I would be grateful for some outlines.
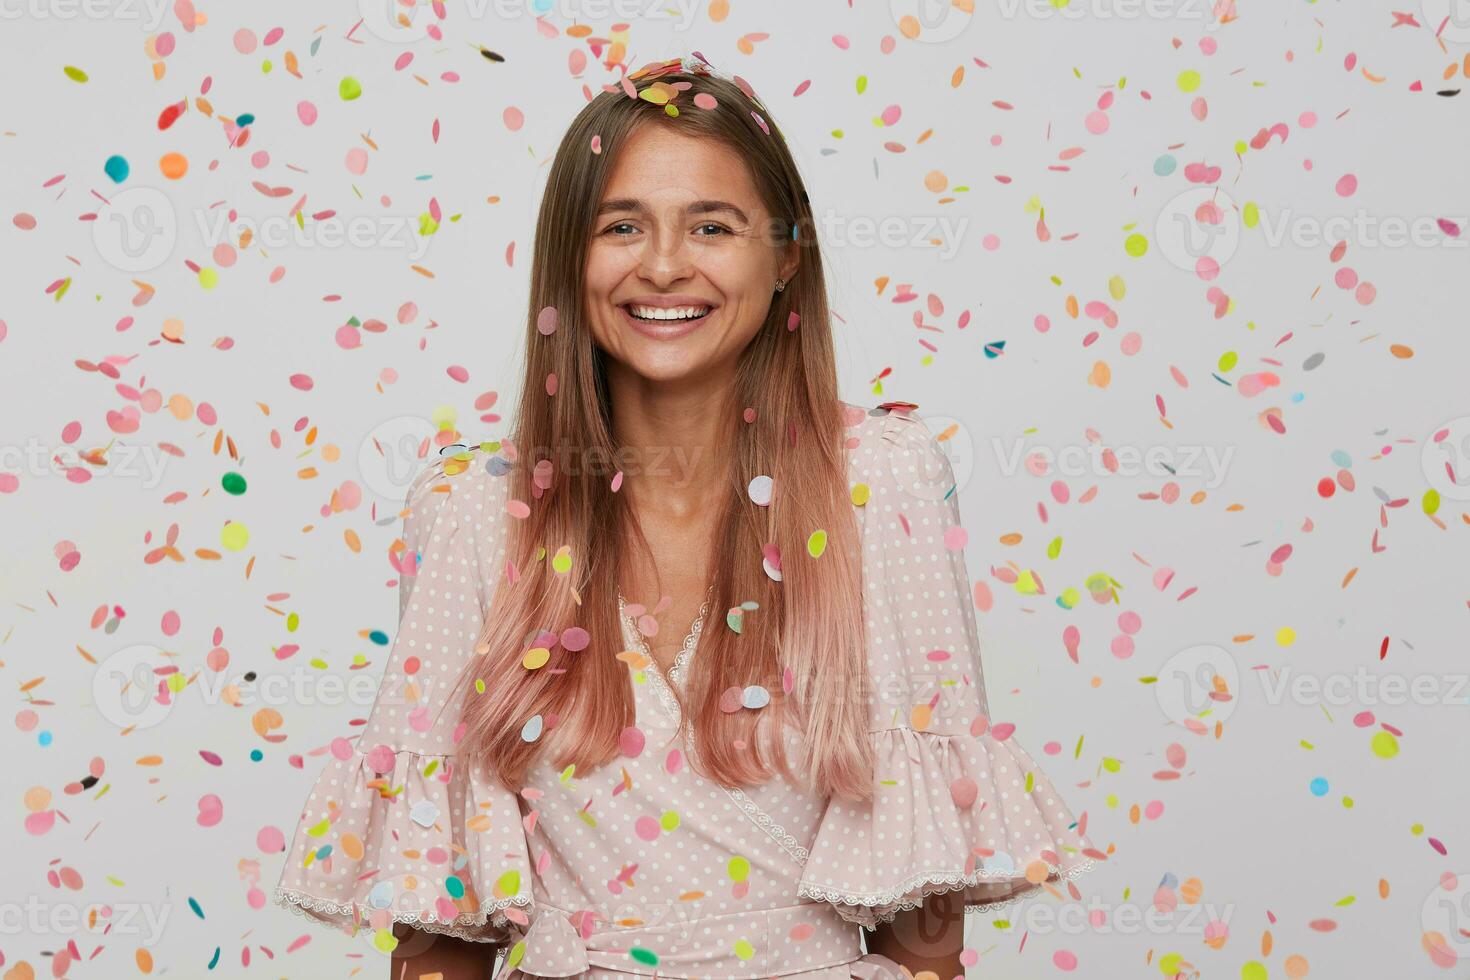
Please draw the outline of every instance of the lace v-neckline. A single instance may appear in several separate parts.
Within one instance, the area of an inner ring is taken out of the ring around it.
[[[713,584],[707,589],[705,598],[694,621],[665,677],[665,672],[651,651],[646,638],[638,628],[637,623],[626,614],[625,608],[627,603],[620,590],[618,590],[619,617],[622,622],[630,627],[641,652],[647,657],[660,681],[668,680],[675,682],[680,681],[695,651],[712,598]]]

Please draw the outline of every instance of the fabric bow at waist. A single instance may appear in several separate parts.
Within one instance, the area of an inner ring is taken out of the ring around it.
[[[628,975],[711,980],[752,980],[851,964],[853,976],[871,980],[903,980],[896,963],[875,954],[863,955],[857,927],[841,919],[829,905],[817,903],[693,918],[670,915],[629,927],[608,927],[601,919],[584,939],[568,911],[539,903],[522,943],[512,945],[507,962],[514,965],[506,980],[519,980],[520,975],[535,977],[573,977],[595,968]]]

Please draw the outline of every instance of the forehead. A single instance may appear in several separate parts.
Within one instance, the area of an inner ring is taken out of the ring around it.
[[[645,124],[638,127],[621,149],[602,192],[602,199],[625,198],[669,202],[716,199],[728,200],[749,211],[760,206],[760,198],[748,168],[738,153],[724,142],[713,138],[689,136],[678,132],[676,120],[669,124]]]

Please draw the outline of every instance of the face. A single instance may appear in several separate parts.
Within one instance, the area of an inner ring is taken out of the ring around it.
[[[596,343],[618,366],[650,381],[703,381],[734,368],[740,354],[764,322],[774,297],[777,278],[790,282],[797,265],[796,246],[772,232],[773,216],[765,210],[743,160],[722,142],[680,135],[674,125],[641,125],[623,148],[610,174],[592,231],[586,263],[584,303]]]

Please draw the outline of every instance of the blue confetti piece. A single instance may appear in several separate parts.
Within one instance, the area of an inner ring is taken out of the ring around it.
[[[126,180],[130,172],[130,166],[126,159],[118,155],[113,155],[105,161],[104,170],[106,175],[116,183],[120,184]]]

